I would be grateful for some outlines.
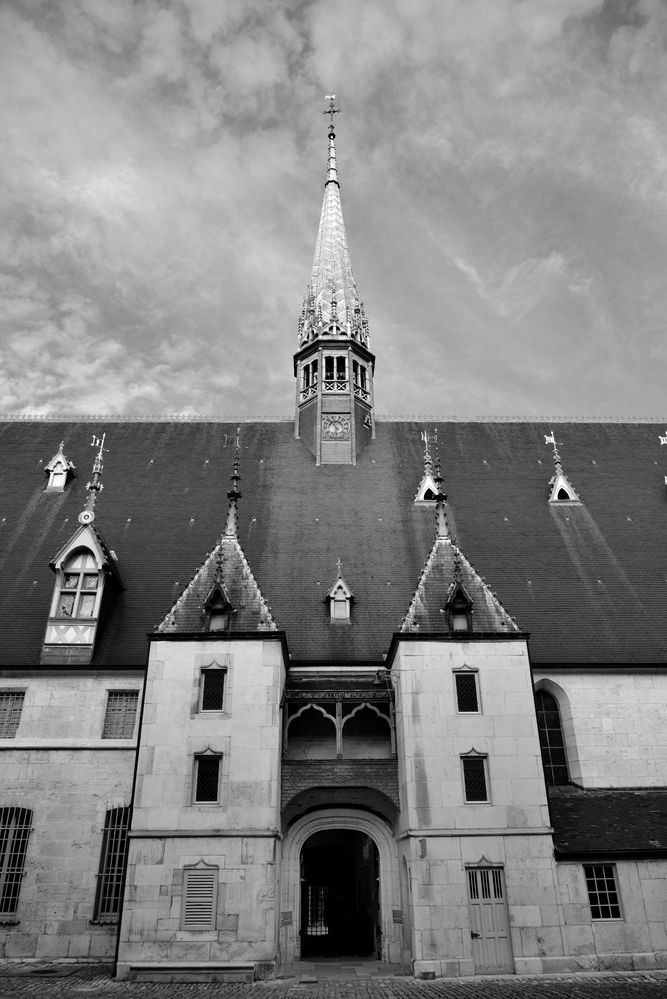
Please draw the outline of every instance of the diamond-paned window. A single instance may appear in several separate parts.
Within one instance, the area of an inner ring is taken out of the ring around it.
[[[479,712],[479,702],[477,690],[477,674],[474,672],[457,672],[455,675],[457,706],[458,712],[466,712],[475,713]]]
[[[615,864],[592,864],[584,866],[584,872],[591,910],[592,919],[621,919],[621,910],[616,875]]]
[[[16,734],[20,720],[24,700],[25,692],[21,690],[0,690],[0,738],[13,738]]]
[[[139,694],[137,690],[124,690],[119,691],[109,691],[102,737],[106,739],[130,739],[134,736]]]
[[[219,799],[219,783],[221,756],[213,753],[204,753],[195,756],[195,793],[194,800],[198,803],[216,803]]]
[[[480,756],[466,756],[461,758],[462,760],[465,795],[466,802],[484,802],[488,801],[488,795],[486,775],[486,757]]]
[[[226,672],[224,669],[204,669],[201,674],[201,711],[221,711],[223,708],[223,702]]]
[[[19,897],[32,821],[32,810],[20,807],[2,807],[0,811],[0,916],[14,915],[17,910]]]

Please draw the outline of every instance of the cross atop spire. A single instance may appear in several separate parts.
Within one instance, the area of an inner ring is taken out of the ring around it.
[[[334,107],[336,94],[332,93],[325,96],[325,100],[330,101],[328,109],[324,110],[322,113],[330,116],[329,130],[329,134],[332,134],[334,129],[333,124],[334,120],[333,116],[337,113],[341,113],[340,109]]]

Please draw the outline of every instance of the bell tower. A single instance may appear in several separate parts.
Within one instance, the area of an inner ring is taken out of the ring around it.
[[[323,113],[329,116],[328,137],[328,160],[323,201],[311,278],[298,322],[298,348],[294,356],[294,372],[297,380],[296,397],[295,436],[303,441],[315,457],[317,464],[354,464],[367,442],[375,437],[373,378],[375,358],[370,349],[369,329],[363,305],[359,299],[349,257],[337,175],[334,118],[339,111],[335,106],[335,94],[326,96],[330,106]]]

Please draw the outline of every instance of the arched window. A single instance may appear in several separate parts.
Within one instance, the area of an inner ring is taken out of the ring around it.
[[[536,694],[536,706],[539,736],[545,777],[547,785],[560,785],[569,783],[568,768],[559,709],[557,702],[553,696],[544,690],[539,690]]]
[[[56,591],[53,618],[95,618],[99,584],[99,574],[95,558],[90,551],[80,549],[72,554],[63,564],[58,585]]]

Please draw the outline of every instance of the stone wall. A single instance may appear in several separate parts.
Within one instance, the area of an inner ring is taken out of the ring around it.
[[[667,711],[667,676],[658,670],[646,671],[551,669],[538,668],[534,672],[535,685],[548,691],[558,700],[571,780],[585,787],[645,787],[665,785],[667,770],[667,731],[663,722]]]
[[[33,816],[17,913],[5,916],[0,928],[0,957],[8,959],[29,958],[110,960],[114,954],[117,926],[92,923],[106,810],[130,804],[136,739],[114,740],[101,739],[108,689],[142,689],[142,675],[101,673],[71,674],[59,670],[51,675],[24,674],[1,678],[0,685],[26,690],[24,705],[16,738],[0,740],[0,806],[30,808]]]

